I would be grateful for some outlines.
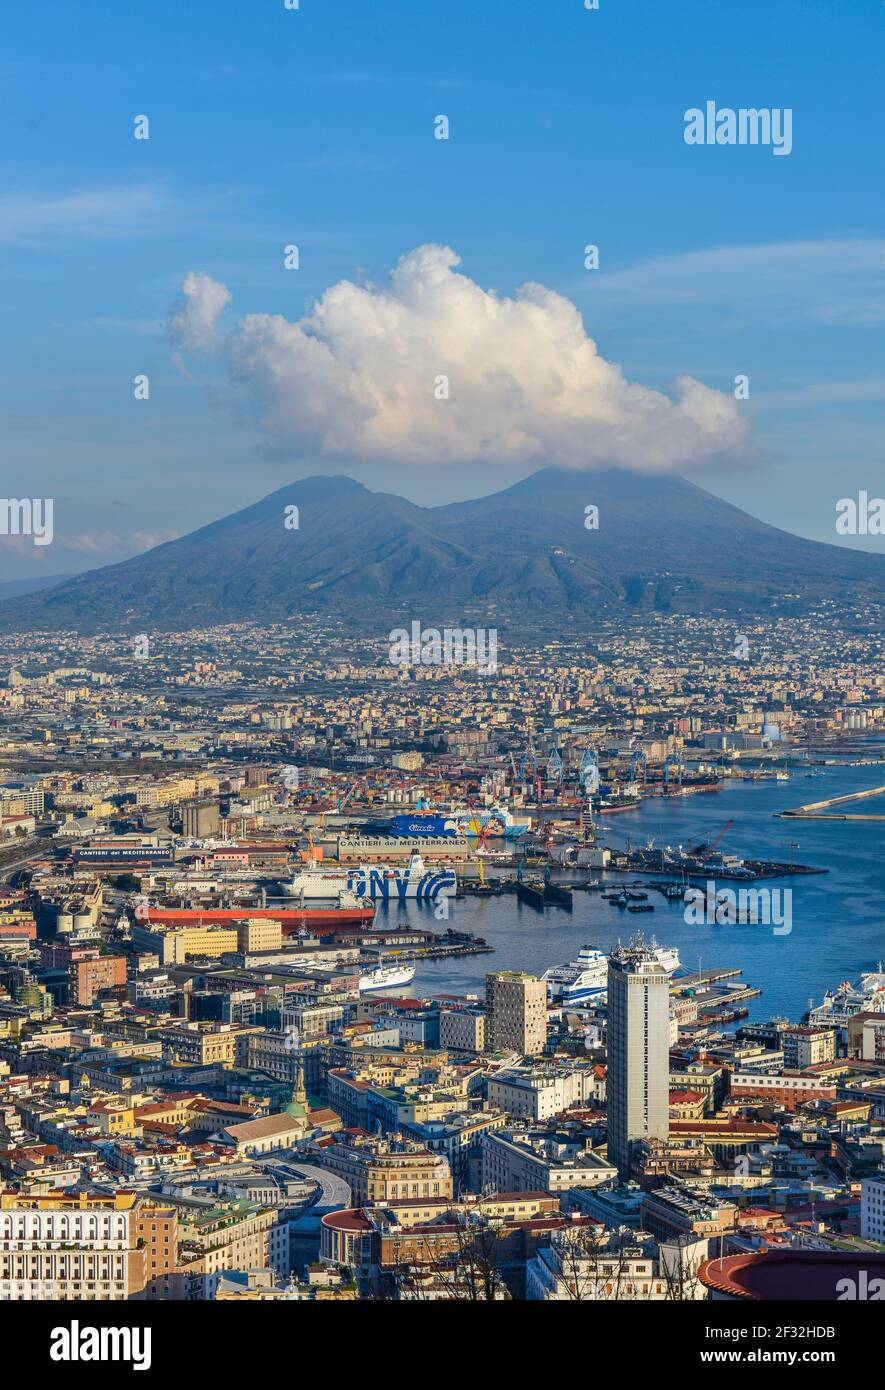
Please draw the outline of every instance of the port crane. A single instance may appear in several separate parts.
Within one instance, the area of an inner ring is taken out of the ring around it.
[[[594,750],[588,748],[582,755],[579,772],[579,779],[583,785],[585,794],[589,797],[598,792],[600,779],[599,768],[596,754]]]
[[[637,766],[641,766],[641,780],[644,782],[646,778],[647,766],[647,758],[645,752],[640,749],[631,751],[630,756],[630,760],[629,779],[631,783],[636,782],[636,770]]]
[[[354,780],[338,800],[336,808],[337,813],[342,813],[354,792],[357,788],[359,784],[358,780]]]
[[[675,763],[668,757],[663,764],[663,783],[665,790],[669,788],[670,782],[670,773],[671,767],[675,766],[677,774],[677,784],[681,787],[683,778],[683,766],[681,762]]]
[[[706,857],[712,854],[716,849],[734,823],[733,819],[729,819],[710,844],[702,843],[695,846],[694,853],[699,857]]]
[[[558,749],[554,746],[549,755],[546,767],[546,772],[547,780],[552,782],[561,783],[563,779],[563,761]]]
[[[486,885],[484,864],[485,848],[486,842],[490,835],[493,823],[491,818],[475,833],[476,843],[474,850],[474,857],[476,861],[481,885]]]

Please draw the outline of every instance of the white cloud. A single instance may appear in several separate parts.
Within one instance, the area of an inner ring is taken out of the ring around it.
[[[626,380],[620,368],[600,356],[573,302],[541,285],[528,282],[511,298],[486,290],[455,269],[460,259],[448,246],[421,245],[398,262],[385,286],[362,286],[344,280],[328,289],[304,318],[294,323],[280,315],[252,314],[239,321],[226,343],[233,374],[250,391],[259,424],[276,444],[296,452],[354,461],[383,460],[420,465],[445,462],[534,463],[577,468],[620,465],[645,471],[682,469],[745,447],[749,429],[734,400],[689,377],[677,378],[670,396]],[[228,292],[210,281],[215,322]],[[449,399],[436,399],[434,384],[441,375],[449,378]],[[191,287],[190,302],[207,296]]]
[[[126,534],[115,531],[104,531],[82,532],[71,537],[65,544],[67,548],[73,551],[106,555],[129,555],[142,553],[168,541],[177,539],[180,533],[174,530],[146,531],[142,530]]]
[[[171,312],[169,322],[169,334],[174,344],[185,352],[211,348],[215,341],[219,317],[231,299],[231,294],[225,286],[204,273],[190,272],[185,278],[182,287],[184,298]]]

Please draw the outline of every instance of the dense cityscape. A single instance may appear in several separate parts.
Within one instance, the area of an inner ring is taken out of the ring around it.
[[[735,856],[714,829],[716,792],[730,782],[779,783],[796,816],[828,815],[807,779],[834,765],[883,764],[885,692],[877,638],[840,634],[821,615],[737,633],[714,620],[656,620],[580,642],[501,649],[498,671],[392,666],[386,646],[318,621],[173,633],[6,638],[2,689],[2,912],[0,916],[0,1173],[3,1183],[2,1299],[289,1300],[673,1300],[783,1296],[800,1281],[839,1278],[841,1258],[885,1267],[883,1144],[885,1117],[885,973],[846,983],[825,980],[810,1017],[747,1017],[747,1000],[764,998],[765,982],[718,966],[714,935],[699,973],[649,930],[656,901],[706,899],[714,918],[768,931],[766,884],[825,867]],[[552,957],[545,973],[499,969],[483,937],[453,927],[456,906],[506,896],[513,911],[569,912],[593,894],[623,914],[623,942],[607,956],[589,942],[571,965]],[[606,846],[607,830],[655,799],[707,799],[710,840],[690,847]],[[462,995],[411,989],[416,963],[480,954],[485,987]]]
[[[6,1313],[0,1356],[64,1378],[73,1364],[223,1385],[246,1356],[258,1382],[336,1344],[339,1330],[371,1323],[344,1367],[372,1375],[397,1305],[413,1333],[457,1304],[477,1306],[502,1376],[523,1372],[523,1308],[558,1365],[573,1340],[618,1381],[710,1369],[875,1363],[875,1329],[861,1304],[885,1300],[885,524],[881,334],[885,311],[879,167],[883,6],[578,0],[205,2],[91,3],[4,16],[0,378],[5,468],[0,510],[0,1306]],[[459,1344],[436,1320],[414,1359],[419,1377]],[[545,1304],[601,1306],[567,1325]]]

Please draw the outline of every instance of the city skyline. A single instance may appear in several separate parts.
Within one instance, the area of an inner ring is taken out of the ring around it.
[[[231,1350],[291,1348],[292,1302],[325,1304],[336,1329],[372,1315],[372,1336],[346,1365],[365,1372],[390,1307],[423,1304],[593,1304],[615,1377],[723,1364],[845,1367],[848,1351],[876,1349],[845,1305],[885,1299],[885,634],[885,384],[879,354],[885,295],[878,160],[885,5],[627,0],[454,0],[442,7],[391,0],[219,0],[139,5],[84,4],[4,19],[0,399],[9,462],[0,510],[0,1303],[16,1326],[2,1345],[41,1366],[84,1361],[229,1378]]]

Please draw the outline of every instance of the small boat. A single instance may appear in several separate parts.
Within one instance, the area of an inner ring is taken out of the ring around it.
[[[679,900],[683,898],[685,890],[683,885],[675,883],[666,883],[660,886],[660,890],[664,897],[669,900]]]

